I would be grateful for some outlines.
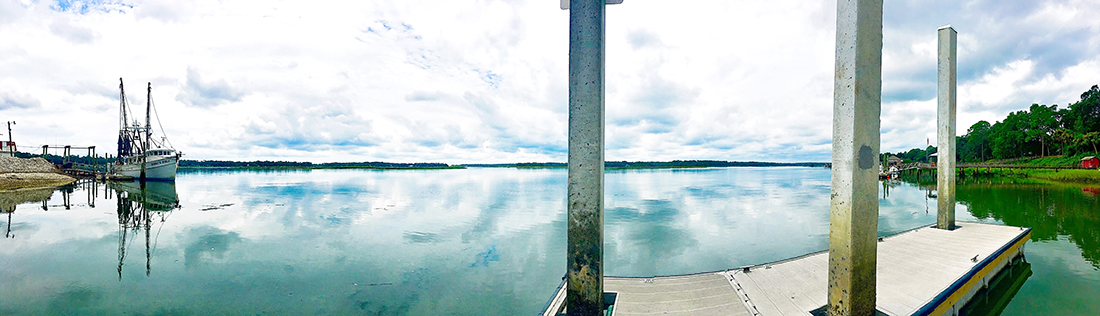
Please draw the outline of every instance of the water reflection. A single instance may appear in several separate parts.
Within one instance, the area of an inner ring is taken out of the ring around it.
[[[119,281],[123,276],[123,270],[128,244],[127,240],[144,233],[145,255],[145,273],[148,277],[151,272],[151,255],[155,247],[150,244],[152,225],[153,221],[165,222],[172,211],[179,208],[179,201],[174,182],[110,182],[107,186],[115,192],[118,223],[118,262],[117,271]]]
[[[1091,194],[1089,188],[1069,185],[1046,184],[996,183],[991,182],[981,183],[958,183],[956,190],[956,196],[960,204],[966,205],[973,216],[981,218],[991,218],[999,220],[1007,225],[1032,227],[1032,240],[1037,242],[1056,241],[1061,236],[1065,236],[1079,248],[1082,256],[1096,268],[1100,270],[1100,198]]]
[[[98,196],[98,192],[93,188],[97,185],[91,181],[81,181],[74,183],[59,187],[26,188],[11,190],[4,190],[0,191],[0,213],[5,213],[8,217],[5,234],[5,238],[15,238],[16,236],[12,233],[13,215],[19,205],[26,204],[39,203],[41,210],[48,211],[52,207],[56,209],[59,207],[69,211],[74,205],[92,208],[95,208],[95,200]],[[60,204],[50,204],[50,201],[55,191],[60,193]],[[81,204],[79,198],[73,196],[75,191],[82,191],[86,193],[85,200]]]
[[[0,241],[0,315],[45,314],[218,314],[519,315],[535,313],[565,273],[567,173],[565,169],[470,169],[463,170],[393,171],[341,170],[244,171],[222,170],[181,171],[176,183],[123,183],[38,192],[37,197],[19,200],[0,194],[0,204],[9,215],[10,237]],[[645,276],[711,271],[787,258],[827,248],[830,172],[822,168],[724,168],[720,169],[608,171],[606,178],[605,262],[608,275]],[[907,183],[885,182],[880,203],[880,235],[935,223],[935,199],[927,197],[932,189]],[[1020,291],[1023,297],[1060,265],[1083,257],[1028,245],[1027,254],[1035,274]],[[1059,247],[1080,251],[1065,235],[1058,235]],[[1064,274],[1058,283],[1092,285]],[[1086,271],[1073,270],[1076,275],[1091,275],[1094,265],[1086,263]],[[975,220],[960,206],[958,220]],[[1088,190],[1072,189],[1077,199],[1086,199]],[[975,213],[988,221],[998,221],[980,211]]]

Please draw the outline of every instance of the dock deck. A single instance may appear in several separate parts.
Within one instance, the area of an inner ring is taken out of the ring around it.
[[[956,230],[949,231],[925,227],[881,238],[877,249],[877,309],[888,315],[952,315],[962,308],[977,291],[987,285],[996,274],[1022,252],[1023,245],[1030,237],[1030,228],[1025,228],[960,221]],[[617,294],[612,315],[808,315],[827,304],[828,253],[824,251],[781,261],[730,270],[687,275],[645,278],[623,277],[604,277],[605,292]],[[562,313],[565,295],[563,286],[551,301],[543,315],[555,315]]]

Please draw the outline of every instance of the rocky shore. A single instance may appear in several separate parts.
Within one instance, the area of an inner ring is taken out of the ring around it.
[[[22,188],[58,186],[74,182],[76,179],[60,173],[53,164],[42,158],[19,158],[0,156],[0,190],[4,190]]]

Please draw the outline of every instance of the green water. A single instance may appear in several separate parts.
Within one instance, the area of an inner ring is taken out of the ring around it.
[[[966,211],[976,217],[992,219],[1008,225],[1033,227],[1031,241],[1025,245],[1025,254],[1034,275],[1029,278],[1005,309],[1003,315],[1100,315],[1100,199],[1094,186],[1056,184],[998,183],[983,183],[973,181],[956,186],[958,203],[967,206]]]
[[[7,231],[0,243],[0,315],[84,314],[99,315],[253,315],[257,314],[352,315],[535,315],[565,274],[565,169],[471,169],[457,170],[325,170],[195,171],[181,173],[175,183],[97,185],[87,184],[59,189],[0,193],[0,205],[15,212],[0,215],[0,227]],[[608,276],[652,276],[712,271],[779,260],[827,248],[830,173],[825,168],[717,168],[713,169],[613,170],[606,175],[605,259]],[[1030,184],[961,184],[959,190],[958,219],[1035,227],[1025,251],[1033,273],[1006,305],[1004,315],[1096,315],[1100,286],[1097,197],[1089,188]],[[880,236],[935,223],[936,203],[930,188],[890,181],[880,188]]]

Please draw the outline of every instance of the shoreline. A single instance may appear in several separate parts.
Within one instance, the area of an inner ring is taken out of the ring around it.
[[[14,190],[19,189],[42,188],[54,187],[66,185],[75,182],[76,179],[63,174],[48,172],[14,172],[0,174],[0,190]]]
[[[369,166],[239,166],[211,167],[179,166],[178,170],[303,170],[326,169],[366,169],[389,170],[428,170],[451,169],[467,169],[463,166],[429,167],[391,167]]]
[[[956,174],[956,180],[961,181],[966,181],[980,179],[1025,179],[1035,181],[1041,181],[1064,184],[1091,185],[1100,185],[1100,171],[1093,169],[1079,169],[1060,167],[1025,166],[1021,168],[1003,168],[995,167],[991,168],[973,167],[961,168]],[[919,176],[913,175],[903,175],[899,177],[904,181],[911,181],[917,183],[925,183],[934,184],[936,180],[935,173],[928,172]]]
[[[0,190],[6,190],[43,187],[54,187],[68,184],[76,181],[76,179],[67,175],[59,173],[56,167],[51,163],[44,159],[39,157],[31,158],[21,158],[2,156],[0,159]]]

